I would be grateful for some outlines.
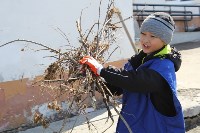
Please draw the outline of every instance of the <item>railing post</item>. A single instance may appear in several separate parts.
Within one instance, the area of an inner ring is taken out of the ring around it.
[[[140,15],[138,14],[137,18],[138,16],[138,23],[140,27]],[[136,5],[136,9],[138,12],[139,8],[138,10],[138,5]]]
[[[186,18],[187,17],[186,14],[186,7],[184,5],[184,24],[185,32],[189,31],[188,30],[188,24]]]
[[[171,6],[169,6],[169,13],[171,16]]]
[[[200,7],[198,7],[199,9],[199,15],[200,13]]]

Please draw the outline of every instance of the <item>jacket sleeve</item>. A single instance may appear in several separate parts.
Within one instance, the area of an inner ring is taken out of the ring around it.
[[[119,87],[115,87],[117,86],[112,85],[109,83],[105,83],[105,84],[112,94],[113,95],[118,96],[122,94],[123,93],[123,89]],[[109,94],[109,92],[105,92],[108,94]]]
[[[145,68],[137,70],[132,70],[128,71],[124,69],[118,69],[111,66],[102,69],[100,75],[102,77],[106,80],[105,81],[112,85],[116,86],[118,88],[122,88],[132,92],[143,92],[141,93],[156,92],[161,91],[161,89],[165,83],[166,82],[162,76],[157,72],[151,69]]]

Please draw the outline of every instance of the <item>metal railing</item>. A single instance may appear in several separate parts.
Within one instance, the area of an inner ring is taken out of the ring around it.
[[[160,4],[133,4],[133,12],[135,16],[136,14],[136,18],[138,22],[139,26],[140,26],[142,21],[150,14],[156,12],[164,12],[168,13],[173,17],[174,21],[183,21],[184,23],[184,29],[186,32],[189,31],[188,28],[188,21],[190,21],[192,20],[194,16],[200,16],[200,5],[178,5]],[[196,13],[197,11],[199,13]],[[196,9],[196,12],[195,11]]]

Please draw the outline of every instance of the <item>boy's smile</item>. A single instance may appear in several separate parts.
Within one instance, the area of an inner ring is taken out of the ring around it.
[[[153,34],[149,32],[141,32],[140,36],[140,40],[142,49],[144,52],[145,53],[149,54],[162,48],[165,44],[161,39],[157,37]]]

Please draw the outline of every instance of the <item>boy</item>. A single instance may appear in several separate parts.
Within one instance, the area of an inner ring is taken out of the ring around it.
[[[131,57],[125,65],[123,69],[117,69],[110,66],[105,68],[100,64],[93,58],[89,56],[85,56],[79,63],[88,65],[95,74],[103,77],[108,84],[107,85],[113,94],[117,94],[118,95],[123,94],[122,108],[121,113],[127,122],[134,133],[185,133],[184,124],[184,119],[182,111],[182,107],[177,98],[176,87],[176,77],[175,72],[179,70],[181,64],[181,60],[180,53],[174,48],[169,45],[171,41],[175,27],[174,21],[170,15],[166,13],[161,12],[157,12],[150,15],[145,19],[141,26],[141,30],[140,39],[142,49],[138,55]],[[120,118],[118,121],[116,132],[119,133],[129,133],[125,125]]]

